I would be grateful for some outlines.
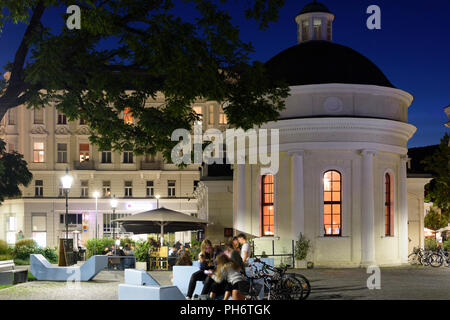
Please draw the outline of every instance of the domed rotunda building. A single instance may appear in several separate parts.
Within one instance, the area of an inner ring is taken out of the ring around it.
[[[413,100],[412,95],[395,87],[375,64],[353,49],[332,42],[334,15],[322,4],[314,2],[306,6],[295,18],[298,28],[298,44],[279,53],[265,64],[272,78],[286,81],[290,87],[290,95],[278,121],[268,123],[261,128],[279,129],[279,171],[261,176],[260,165],[240,164],[234,166],[233,188],[234,204],[233,226],[236,232],[243,232],[254,236],[255,251],[271,254],[273,245],[276,252],[292,252],[292,240],[297,240],[301,232],[311,241],[312,249],[307,259],[317,266],[343,266],[356,267],[372,265],[399,265],[407,262],[409,240],[408,234],[407,181],[406,173],[407,143],[417,129],[408,122],[408,109]]]

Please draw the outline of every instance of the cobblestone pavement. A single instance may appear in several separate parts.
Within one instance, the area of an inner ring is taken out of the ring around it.
[[[306,276],[311,283],[312,291],[309,299],[324,300],[324,299],[345,300],[367,299],[371,300],[384,299],[390,300],[397,299],[427,299],[431,300],[450,299],[450,268],[446,267],[437,268],[425,267],[395,267],[395,268],[381,268],[381,289],[368,290],[367,285],[367,280],[370,275],[366,273],[366,269],[327,269],[293,270]],[[17,299],[30,300],[44,299],[55,300],[114,300],[118,298],[118,284],[123,282],[123,272],[117,271],[101,271],[91,282],[80,282],[79,287],[71,286],[64,282],[34,281],[0,290],[0,300],[13,300]],[[171,285],[171,272],[150,272],[162,285]]]

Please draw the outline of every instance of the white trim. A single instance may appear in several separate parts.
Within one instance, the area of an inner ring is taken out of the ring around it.
[[[415,98],[409,93],[405,91],[399,89],[381,86],[373,85],[349,84],[332,83],[330,84],[318,84],[308,85],[290,86],[290,95],[297,94],[320,93],[330,94],[335,93],[369,94],[372,95],[377,95],[391,97],[399,99],[403,102],[409,107]]]

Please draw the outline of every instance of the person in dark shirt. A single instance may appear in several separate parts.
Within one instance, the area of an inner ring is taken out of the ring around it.
[[[210,269],[214,269],[212,262],[213,260],[213,249],[211,241],[204,239],[201,245],[201,251],[199,254],[200,270],[192,274],[190,280],[186,299],[191,299],[193,294],[195,290],[197,280],[198,281],[205,281],[208,275],[212,273]]]

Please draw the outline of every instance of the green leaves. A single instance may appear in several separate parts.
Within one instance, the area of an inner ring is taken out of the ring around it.
[[[3,203],[5,197],[16,197],[21,196],[20,186],[26,186],[30,183],[32,179],[32,175],[27,166],[27,162],[23,160],[23,156],[17,152],[13,152],[7,153],[5,150],[5,142],[0,139],[0,205],[2,201]]]
[[[116,150],[133,150],[136,154],[161,152],[167,156],[174,144],[170,139],[172,131],[179,128],[191,129],[195,119],[191,107],[194,102],[200,100],[227,102],[226,114],[230,125],[247,129],[276,119],[284,106],[284,100],[288,95],[288,88],[285,84],[271,82],[268,78],[263,64],[258,62],[250,64],[248,56],[252,49],[251,45],[240,40],[238,27],[232,24],[230,14],[213,0],[185,0],[182,5],[190,4],[197,13],[194,22],[187,20],[183,14],[175,15],[179,1],[149,0],[124,0],[96,1],[76,1],[81,8],[81,30],[68,31],[65,27],[58,33],[49,33],[39,25],[33,26],[33,35],[28,62],[23,71],[22,86],[26,92],[28,107],[41,107],[52,103],[72,121],[82,117],[89,123],[92,133],[90,140],[101,147]],[[257,20],[263,28],[276,19],[278,11],[285,1],[277,0],[252,0],[247,3],[246,16]],[[8,1],[0,0],[0,4],[10,13],[2,18],[2,23],[9,19],[19,22],[26,22],[39,1],[18,1],[13,5]],[[63,1],[43,1],[49,7],[63,7],[74,3]],[[123,116],[124,109],[128,107],[133,117],[133,123],[124,123]],[[163,95],[165,100],[160,99],[149,104],[148,99]]]
[[[430,183],[426,185],[426,200],[432,202],[447,214],[450,214],[450,140],[450,136],[447,132],[442,139],[438,150],[433,154],[426,158],[423,162],[425,165],[425,169],[433,173],[433,179]]]

